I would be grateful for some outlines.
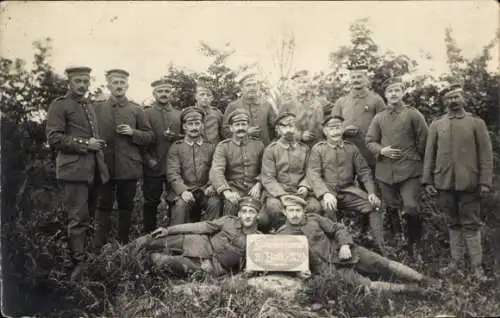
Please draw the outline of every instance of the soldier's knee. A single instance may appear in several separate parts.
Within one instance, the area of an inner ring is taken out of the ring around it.
[[[266,201],[265,208],[268,214],[273,217],[277,215],[279,215],[283,213],[283,208],[282,204],[280,200],[275,198],[268,198]]]
[[[309,198],[307,201],[306,212],[310,213],[314,213],[321,214],[322,207],[318,200],[315,198]]]

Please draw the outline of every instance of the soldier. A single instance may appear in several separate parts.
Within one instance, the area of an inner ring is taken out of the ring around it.
[[[200,108],[205,112],[204,127],[204,136],[207,141],[215,145],[222,140],[222,125],[223,115],[221,111],[215,107],[212,106],[213,98],[213,94],[208,84],[202,81],[198,81],[196,88],[196,105]]]
[[[480,215],[481,198],[487,196],[492,185],[493,165],[492,145],[487,128],[483,120],[463,110],[466,104],[463,91],[460,85],[454,84],[444,89],[441,94],[442,101],[447,108],[447,113],[430,124],[426,147],[422,182],[425,186],[427,192],[432,195],[439,193],[439,205],[448,218],[448,226],[450,239],[451,263],[440,271],[445,275],[460,269],[463,258],[465,241],[475,277],[481,280],[486,280],[482,264],[481,222]]]
[[[286,217],[286,223],[278,230],[277,235],[304,235],[308,238],[311,272],[315,274],[319,274],[332,265],[347,282],[356,286],[363,286],[371,290],[398,292],[414,291],[423,292],[427,291],[411,284],[399,284],[380,281],[373,281],[359,273],[389,275],[402,279],[415,282],[432,283],[434,280],[401,263],[388,259],[361,246],[354,244],[352,237],[344,226],[329,219],[316,214],[306,214],[304,208],[307,204],[302,198],[291,195],[283,196],[284,213]]]
[[[202,109],[195,107],[188,107],[183,110],[181,116],[181,122],[183,131],[185,135],[184,139],[175,142],[169,149],[166,161],[168,162],[166,175],[169,186],[169,191],[167,196],[171,209],[171,214],[170,225],[182,224],[191,221],[196,222],[200,220],[213,220],[219,217],[221,206],[219,197],[216,194],[213,186],[209,184],[209,171],[211,166],[215,145],[205,141],[202,135],[204,118],[205,114]],[[195,211],[203,213],[200,215],[192,215]]]
[[[223,134],[224,138],[230,138],[232,134],[229,121],[229,115],[233,113],[236,109],[244,109],[249,115],[249,124],[248,133],[251,137],[261,140],[266,147],[274,138],[274,124],[276,115],[270,103],[261,98],[259,94],[258,82],[255,74],[246,74],[239,82],[241,86],[242,97],[239,99],[230,103],[226,108],[223,119]]]
[[[180,111],[176,109],[170,104],[172,92],[174,88],[172,80],[165,78],[155,81],[151,84],[155,101],[153,105],[146,110],[146,116],[155,136],[154,142],[146,146],[143,155],[144,161],[143,192],[144,196],[143,215],[143,232],[148,233],[152,231],[156,228],[157,220],[157,213],[164,187],[167,188],[166,183],[167,155],[170,145],[175,141],[181,139]]]
[[[115,199],[115,190],[119,212],[118,239],[122,244],[128,242],[137,183],[138,179],[142,176],[142,169],[141,148],[153,141],[154,136],[149,123],[141,107],[137,104],[128,100],[126,94],[128,87],[128,72],[120,69],[114,69],[106,72],[107,87],[110,91],[111,95],[108,100],[100,102],[96,108],[96,113],[100,129],[101,135],[108,145],[104,152],[106,163],[110,171],[110,182],[102,186],[99,192],[98,204],[96,216],[96,231],[94,239],[94,246],[98,251],[105,244],[110,228],[110,217]]]
[[[238,201],[239,206],[237,216],[226,216],[210,221],[177,225],[166,228],[160,228],[151,233],[150,240],[146,245],[148,250],[153,251],[151,258],[154,265],[158,268],[167,270],[171,275],[184,276],[190,273],[202,270],[217,276],[227,274],[233,271],[240,271],[242,267],[246,249],[246,234],[261,234],[257,229],[257,216],[261,208],[261,202],[250,197],[244,197]]]
[[[89,225],[89,210],[94,208],[97,186],[109,181],[109,173],[105,163],[102,149],[106,146],[104,140],[100,138],[99,129],[94,110],[94,106],[90,104],[85,97],[90,83],[90,75],[91,69],[87,67],[72,67],[65,70],[69,83],[69,90],[65,96],[55,99],[49,106],[47,117],[47,139],[51,147],[57,149],[56,168],[57,179],[62,180],[64,187],[64,201],[69,220],[68,225],[69,246],[71,250],[71,255],[74,266],[78,265],[84,260],[86,236]]]
[[[287,194],[296,194],[306,199],[307,203],[306,211],[310,213],[321,213],[321,206],[318,201],[313,195],[306,179],[306,171],[309,146],[296,140],[296,114],[284,112],[277,117],[276,126],[280,139],[271,143],[264,151],[262,162],[261,177],[261,181],[264,188],[265,211],[267,212],[271,228],[278,229],[284,222],[283,208],[280,198]]]
[[[264,149],[264,145],[261,141],[250,138],[248,134],[249,118],[249,114],[245,111],[241,109],[237,109],[228,116],[228,122],[232,133],[232,137],[221,142],[216,147],[210,172],[210,181],[217,193],[223,197],[223,215],[236,215],[237,211],[237,203],[240,197],[249,195],[256,199],[260,199],[261,193],[261,184],[259,178],[262,156]]]
[[[293,102],[283,105],[282,111],[295,113],[297,117],[296,120],[297,139],[304,142],[311,147],[318,141],[322,139],[322,135],[321,124],[323,120],[323,103],[314,94],[310,85],[310,79],[308,75],[308,71],[299,71],[292,78],[296,84],[297,90],[297,96]]]
[[[327,138],[313,146],[310,152],[307,171],[307,179],[316,197],[321,201],[325,214],[333,220],[337,220],[336,209],[346,209],[364,215],[369,215],[370,226],[376,242],[382,254],[386,257],[387,253],[384,245],[383,230],[383,215],[379,208],[381,203],[375,192],[375,185],[372,179],[369,167],[357,147],[349,142],[344,142],[342,138],[343,130],[343,118],[327,116],[323,124],[323,131]],[[368,194],[355,185],[356,176],[368,191]]]
[[[422,174],[423,162],[428,128],[424,117],[416,108],[404,105],[403,100],[404,92],[402,79],[395,77],[387,80],[383,85],[385,89],[385,95],[388,102],[386,109],[374,116],[366,136],[367,146],[377,159],[375,173],[382,195],[388,206],[389,213],[398,213],[399,204],[401,196],[407,222],[406,233],[408,240],[408,254],[421,261],[419,253],[415,254],[415,245],[419,245],[422,234],[422,222],[419,210],[420,178]]]

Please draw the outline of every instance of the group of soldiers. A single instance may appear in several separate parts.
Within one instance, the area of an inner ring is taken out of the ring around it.
[[[69,85],[68,94],[51,102],[47,119],[48,143],[57,150],[57,178],[63,181],[71,254],[76,269],[84,260],[86,252],[85,243],[91,217],[95,208],[95,230],[92,250],[98,253],[109,238],[111,216],[115,199],[118,207],[118,242],[128,244],[137,182],[141,178],[144,196],[143,219],[144,236],[138,240],[151,250],[153,263],[174,273],[183,273],[200,269],[217,274],[226,273],[241,264],[245,249],[245,235],[254,233],[301,234],[309,239],[312,272],[321,272],[325,264],[338,267],[339,272],[357,284],[379,289],[406,290],[408,285],[373,282],[358,273],[387,272],[415,281],[429,281],[427,277],[402,264],[388,259],[389,252],[384,240],[383,222],[385,214],[391,221],[393,234],[407,241],[407,253],[415,261],[421,260],[422,214],[419,204],[422,184],[430,195],[437,195],[440,208],[447,218],[449,227],[451,262],[440,272],[445,275],[462,268],[466,245],[474,276],[483,281],[480,208],[481,198],[488,194],[492,181],[492,149],[486,125],[481,119],[465,111],[464,93],[460,85],[450,85],[440,92],[446,113],[428,127],[422,113],[403,102],[405,83],[398,77],[390,78],[384,84],[386,100],[371,90],[366,68],[358,65],[350,70],[350,92],[330,106],[319,102],[304,88],[294,100],[279,107],[278,113],[260,94],[258,77],[248,73],[239,80],[242,96],[228,105],[224,113],[212,106],[213,94],[209,86],[199,81],[196,90],[196,105],[179,110],[170,105],[175,84],[168,77],[152,82],[154,104],[144,108],[126,99],[129,73],[121,68],[106,72],[107,87],[112,95],[106,100],[90,103],[85,96],[89,88],[91,68],[75,67],[66,69]],[[359,218],[366,233],[368,227],[381,255],[354,244],[348,230],[337,220],[354,215]],[[157,228],[157,210],[164,192],[169,206],[169,223],[167,228]],[[299,87],[307,82],[307,73],[299,72],[294,78]],[[401,215],[405,218],[405,232],[401,227]]]

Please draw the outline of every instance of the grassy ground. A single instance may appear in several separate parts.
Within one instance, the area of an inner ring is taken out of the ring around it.
[[[6,224],[3,229],[3,245],[7,249],[2,258],[4,269],[3,278],[5,283],[4,292],[10,305],[3,308],[10,314],[38,314],[43,316],[64,317],[103,315],[117,317],[155,316],[160,317],[319,317],[392,316],[411,317],[445,314],[462,317],[479,316],[495,316],[500,314],[500,215],[498,211],[500,204],[498,189],[483,205],[484,230],[485,268],[492,281],[481,284],[460,275],[443,278],[443,286],[431,297],[412,295],[365,294],[345,284],[330,272],[306,281],[304,288],[290,305],[277,295],[260,291],[242,282],[236,283],[228,278],[212,279],[197,273],[188,280],[195,286],[208,287],[188,294],[174,287],[186,282],[171,279],[151,269],[143,257],[120,256],[112,257],[110,253],[97,257],[90,255],[81,283],[70,283],[68,279],[69,271],[66,266],[68,259],[64,217],[61,205],[49,207],[40,203],[41,209],[33,211],[29,220],[19,220],[14,224]],[[436,276],[439,268],[448,262],[449,254],[445,224],[440,214],[429,214],[426,222],[425,249],[423,256],[426,265],[411,264],[402,251],[398,251],[397,259],[431,276]],[[139,227],[135,225],[133,236],[139,236]],[[424,198],[429,210],[433,209],[428,198]],[[140,216],[136,214],[135,224],[140,224]],[[391,245],[396,246],[396,242],[388,238]],[[140,204],[140,193],[137,198],[138,208]]]

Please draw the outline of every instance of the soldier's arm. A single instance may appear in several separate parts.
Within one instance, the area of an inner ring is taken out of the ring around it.
[[[332,106],[331,116],[338,116],[343,117],[342,112],[342,97],[340,97],[335,103],[333,107]]]
[[[423,115],[417,110],[415,110],[415,114],[413,120],[413,126],[416,139],[416,144],[419,155],[420,154],[421,158],[424,158],[426,145],[426,142],[428,134],[428,126]]]
[[[384,110],[386,107],[385,103],[383,99],[379,94],[375,93],[376,95],[375,105],[375,109],[376,113],[378,113]]]
[[[365,140],[367,147],[375,156],[378,159],[380,155],[382,147],[381,142],[381,137],[380,116],[376,115],[373,119],[370,124],[366,135]]]
[[[180,196],[184,191],[188,190],[188,188],[185,184],[182,176],[181,163],[181,153],[179,148],[177,144],[173,144],[169,149],[167,153],[167,168],[166,175],[167,181],[176,194]]]
[[[308,160],[307,175],[307,179],[309,184],[310,184],[315,196],[320,200],[325,194],[330,192],[327,186],[322,177],[322,169],[321,148],[316,145],[311,149],[310,155]]]
[[[136,127],[133,131],[132,138],[132,143],[133,143],[139,146],[145,146],[150,144],[154,141],[155,137],[151,126],[149,120],[148,120],[144,111],[138,107],[136,109]]]
[[[154,151],[154,147],[156,139],[156,136],[154,136],[154,130],[153,133],[153,141],[150,143],[141,147],[141,154],[146,164],[148,162],[155,157],[153,155]],[[151,127],[152,127],[151,120],[151,114],[150,109],[148,109],[144,111],[146,120],[147,120]]]
[[[211,183],[218,194],[222,194],[226,190],[230,190],[231,188],[228,183],[225,176],[226,168],[227,164],[226,151],[226,145],[223,141],[216,146],[213,158],[211,168],[209,174],[209,178]]]
[[[437,122],[435,121],[430,125],[426,144],[423,168],[422,185],[434,185],[434,179],[433,177],[434,173],[436,156],[437,148],[437,137],[438,139],[437,130]]]
[[[351,235],[346,228],[342,223],[334,222],[328,218],[318,215],[316,216],[319,226],[330,239],[335,239],[339,245],[353,245],[354,243],[353,239]]]
[[[46,127],[47,139],[50,146],[63,153],[70,154],[86,154],[88,150],[87,140],[80,139],[66,135],[66,115],[65,117],[66,109],[64,103],[55,100],[49,107],[47,115],[47,122]]]
[[[485,186],[490,187],[492,186],[493,166],[493,156],[492,145],[490,137],[485,123],[482,119],[476,118],[475,136],[476,140],[478,154],[477,154],[479,161],[479,184]]]
[[[305,146],[306,155],[304,165],[304,176],[299,182],[298,187],[304,187],[308,189],[309,191],[312,190],[312,189],[308,180],[307,175],[307,165],[310,155],[310,150],[309,146]]]
[[[365,187],[368,193],[375,193],[375,186],[374,181],[372,177],[371,171],[365,159],[356,147],[353,154],[353,162],[356,174]]]
[[[227,219],[227,217],[223,217],[212,221],[206,221],[194,223],[188,223],[176,225],[167,228],[167,235],[191,234],[206,235],[214,234],[220,231],[223,227],[224,223]]]
[[[230,130],[229,125],[228,118],[230,113],[234,111],[236,107],[236,104],[232,103],[230,103],[227,107],[224,113],[222,123],[222,135],[224,139],[230,138],[232,134]]]
[[[270,103],[268,103],[268,120],[267,124],[268,124],[269,137],[270,141],[274,140],[276,137],[276,132],[274,124],[276,120],[277,116],[277,114],[273,107],[272,107]]]
[[[270,194],[272,196],[276,198],[286,194],[286,193],[281,184],[276,180],[277,172],[277,164],[276,159],[274,155],[274,148],[271,144],[271,146],[266,148],[264,152],[262,162],[261,177],[261,181],[263,186]]]

